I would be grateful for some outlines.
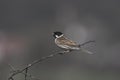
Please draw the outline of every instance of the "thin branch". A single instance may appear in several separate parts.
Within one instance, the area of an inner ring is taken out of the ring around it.
[[[25,80],[27,80],[27,78],[28,68],[26,68],[25,73]]]
[[[15,80],[13,79],[15,78],[11,77],[7,80]]]
[[[15,71],[15,68],[10,64],[8,64],[12,71]]]
[[[33,76],[27,73],[28,74],[24,73],[22,73],[20,74],[27,75],[27,77],[30,77],[32,79],[40,80],[40,79]]]
[[[12,72],[15,72],[16,71],[14,67],[12,65],[8,63],[9,67],[11,68]],[[14,80],[14,78],[13,77],[9,77],[8,80]]]
[[[50,56],[43,57],[37,60],[36,60],[29,64],[24,68],[23,69],[14,71],[14,73],[12,73],[12,75],[7,79],[10,80],[14,80],[13,77],[20,73],[24,74],[25,76],[25,80],[27,80],[28,72],[29,68],[33,66],[38,63],[39,63],[48,59],[56,56],[59,55],[71,52],[70,50],[66,50],[68,51],[63,51],[49,55]],[[96,42],[94,41],[87,41],[87,42],[80,44],[80,47],[92,42]],[[15,69],[11,66],[10,66],[13,71]],[[30,74],[29,77],[32,77]],[[25,73],[22,72],[25,71]]]
[[[29,64],[24,68],[13,73],[8,79],[9,80],[15,76],[16,75],[20,73],[21,73],[27,69],[28,69],[34,65],[48,59],[54,57],[54,56],[64,54],[69,52],[71,51],[60,51],[62,52],[55,53],[45,57],[43,57],[39,59],[34,61],[30,64]]]

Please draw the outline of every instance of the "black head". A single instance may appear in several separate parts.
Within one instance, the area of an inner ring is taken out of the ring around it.
[[[63,35],[63,33],[58,31],[54,32],[53,31],[53,36],[56,38],[61,37],[59,36]]]

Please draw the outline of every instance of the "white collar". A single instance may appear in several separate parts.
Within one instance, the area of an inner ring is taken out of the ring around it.
[[[56,38],[59,38],[63,36],[63,34],[59,36],[56,35]]]

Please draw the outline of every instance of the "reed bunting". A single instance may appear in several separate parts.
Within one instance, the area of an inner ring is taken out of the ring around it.
[[[93,53],[85,49],[81,48],[80,44],[78,44],[75,42],[71,40],[66,37],[65,36],[62,32],[56,31],[57,32],[53,32],[53,35],[55,39],[55,44],[59,47],[65,50],[66,51],[70,52],[71,51],[76,50],[80,50],[81,51],[89,54],[93,54]]]

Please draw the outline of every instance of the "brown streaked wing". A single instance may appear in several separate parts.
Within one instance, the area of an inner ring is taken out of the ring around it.
[[[72,46],[77,46],[77,43],[64,37],[60,37],[58,40],[59,44],[67,45]]]

